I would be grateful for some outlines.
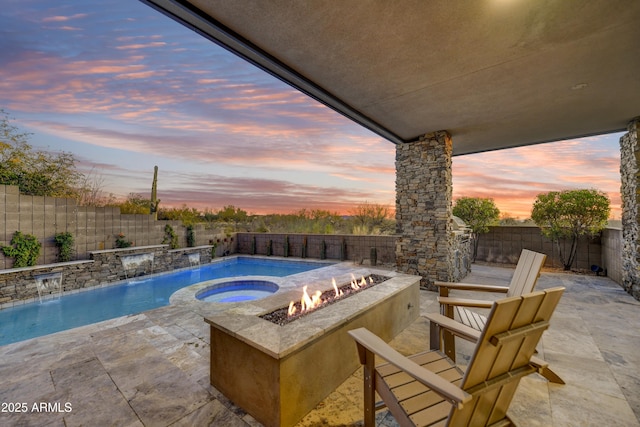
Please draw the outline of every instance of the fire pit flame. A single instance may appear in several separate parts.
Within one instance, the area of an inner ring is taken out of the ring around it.
[[[303,288],[303,295],[301,301],[301,312],[303,313],[311,310],[321,305],[322,303],[321,297],[322,293],[321,291],[317,291],[312,295],[310,296],[307,291],[308,286],[306,284]]]
[[[343,291],[338,289],[335,278],[332,278],[332,285],[335,291],[335,298],[338,298],[344,295]]]
[[[332,279],[332,288],[327,288],[323,292],[317,291],[312,295],[306,285],[302,288],[302,298],[290,301],[289,306],[285,306],[266,314],[260,315],[260,317],[273,323],[283,326],[292,322],[300,317],[318,309],[348,298],[352,295],[381,283],[389,279],[388,277],[376,274],[372,274],[365,277],[363,276],[358,282],[352,274],[352,282],[347,281],[338,285],[335,279]],[[353,283],[357,285],[357,289],[352,287]]]
[[[300,308],[299,313],[295,301],[290,302],[287,313],[288,317],[292,317],[314,310],[328,301],[322,299],[323,293],[318,290],[311,296],[308,292],[308,285],[303,286],[303,293],[300,302]],[[353,290],[359,290],[368,284],[367,280],[363,276],[359,282],[352,273],[352,280],[350,284]],[[344,296],[344,291],[338,288],[334,277],[332,280],[332,284],[335,294],[332,299],[334,300],[338,299]],[[373,278],[369,277],[369,283],[373,284],[374,282]]]
[[[357,290],[363,287],[367,286],[367,281],[363,276],[361,279],[359,283],[353,274],[351,274],[352,279],[351,284],[351,288],[355,290]],[[370,277],[371,283],[373,283],[373,282]]]

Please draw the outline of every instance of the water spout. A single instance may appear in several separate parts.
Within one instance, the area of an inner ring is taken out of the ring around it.
[[[62,272],[53,272],[55,273],[37,274],[33,275],[36,285],[38,292],[39,300],[41,304],[43,295],[57,295],[58,299],[62,293]]]
[[[120,257],[122,265],[124,270],[125,276],[128,280],[129,274],[128,272],[133,270],[133,277],[135,277],[138,270],[142,265],[142,274],[146,274],[153,272],[154,258],[154,253],[144,253],[140,254],[136,254],[126,255]],[[144,266],[149,266],[149,271],[147,272]]]
[[[198,252],[194,253],[191,253],[187,254],[188,259],[191,267],[200,265],[200,253]]]

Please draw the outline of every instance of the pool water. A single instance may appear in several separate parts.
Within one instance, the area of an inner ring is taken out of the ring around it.
[[[244,257],[236,257],[219,262],[204,265],[198,268],[158,275],[146,279],[142,278],[133,279],[121,284],[109,286],[65,296],[58,299],[29,303],[0,310],[0,346],[122,316],[134,314],[168,305],[170,296],[179,289],[200,282],[219,278],[256,275],[282,277],[326,266],[326,264],[309,262],[260,259]]]

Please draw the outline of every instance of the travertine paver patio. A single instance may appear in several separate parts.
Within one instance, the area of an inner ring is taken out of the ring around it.
[[[166,307],[22,342],[0,347],[1,402],[0,425],[53,426],[61,425],[184,426],[251,426],[259,424],[208,384],[208,329],[200,314],[189,304]],[[525,426],[640,426],[640,304],[608,278],[544,272],[537,284],[540,289],[563,284],[567,289],[540,346],[541,355],[568,384],[562,385],[550,384],[537,375],[524,378],[511,409],[511,416]],[[300,426],[332,426],[357,425],[362,418],[361,399],[361,374],[359,370],[300,422]],[[421,317],[391,343],[402,352],[414,352],[428,345],[428,323]],[[473,272],[465,281],[484,283],[508,284],[512,269],[474,265]],[[421,291],[421,312],[438,311],[434,292]],[[27,403],[26,412],[8,413],[9,403]],[[459,342],[459,362],[463,363],[468,355],[469,345]],[[392,418],[383,412],[378,415],[381,425],[394,425]]]

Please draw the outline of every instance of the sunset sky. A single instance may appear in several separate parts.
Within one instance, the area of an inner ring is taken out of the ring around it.
[[[29,143],[44,150],[72,152],[82,170],[102,178],[104,191],[123,197],[130,193],[149,195],[154,165],[159,166],[158,193],[162,207],[183,205],[216,210],[231,204],[252,213],[289,213],[304,208],[346,212],[364,201],[395,206],[395,146],[263,72],[138,1],[126,0],[88,1],[4,0],[0,13],[0,103],[21,130],[32,133]],[[492,197],[503,214],[523,219],[529,217],[536,194],[563,189],[596,188],[610,194],[613,218],[620,218],[619,140],[620,133],[453,158],[454,199],[461,196]]]

